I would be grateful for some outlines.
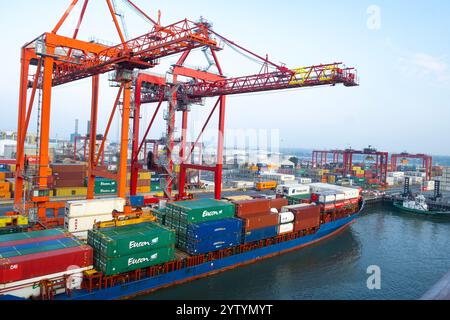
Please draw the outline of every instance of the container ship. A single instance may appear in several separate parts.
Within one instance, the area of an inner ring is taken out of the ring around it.
[[[0,235],[0,299],[79,300],[103,300],[126,299],[215,274],[293,251],[329,238],[346,229],[357,219],[364,206],[361,189],[319,183],[304,185],[279,186],[276,197],[253,198],[244,195],[220,200],[200,199],[159,203],[156,207],[147,207],[145,197],[135,196],[126,200],[122,198],[75,201],[68,202],[66,207],[64,228]]]

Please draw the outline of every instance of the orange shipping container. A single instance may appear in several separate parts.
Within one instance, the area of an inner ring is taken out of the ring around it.
[[[256,189],[260,191],[265,190],[269,190],[276,189],[277,185],[278,184],[274,181],[269,181],[271,182],[260,182],[256,184]]]
[[[0,193],[1,191],[8,192],[10,191],[10,183],[8,182],[0,182]]]
[[[4,172],[0,172],[0,181],[4,181],[6,178],[6,173]]]

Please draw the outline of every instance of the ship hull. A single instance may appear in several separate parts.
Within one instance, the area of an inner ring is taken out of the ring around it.
[[[136,296],[150,293],[157,290],[192,281],[256,262],[306,247],[327,239],[345,230],[356,220],[360,212],[352,216],[322,225],[317,233],[293,240],[250,251],[210,262],[161,275],[124,284],[105,289],[89,292],[84,290],[73,292],[71,296],[65,294],[57,295],[54,300],[111,300],[128,299]]]

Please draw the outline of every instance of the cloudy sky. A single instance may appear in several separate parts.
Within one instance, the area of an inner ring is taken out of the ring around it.
[[[228,99],[227,126],[231,131],[246,130],[274,136],[282,147],[317,148],[363,148],[369,145],[388,151],[399,152],[403,151],[450,155],[450,41],[450,3],[446,1],[378,1],[350,0],[336,1],[248,0],[242,1],[170,0],[134,0],[155,19],[159,8],[162,12],[161,23],[168,24],[186,17],[196,21],[201,15],[212,22],[216,31],[234,41],[262,55],[268,54],[271,59],[293,68],[332,62],[343,62],[358,69],[361,84],[359,88],[329,87],[285,92],[235,96]],[[2,76],[0,80],[1,129],[16,130],[17,107],[20,63],[19,54],[21,45],[46,31],[51,31],[70,1],[62,0],[0,2],[0,22],[2,31]],[[89,115],[90,91],[90,80],[84,80],[55,88],[52,106],[52,137],[67,138],[73,130],[75,117],[80,119],[80,128],[84,133]],[[104,0],[91,0],[79,37],[86,40],[94,38],[116,43],[118,39]],[[258,73],[261,66],[227,48],[219,55],[227,77]],[[150,26],[119,0],[115,0],[125,14],[126,24],[130,36],[137,36],[149,31]],[[100,130],[105,127],[117,90],[108,86],[106,75],[102,78]],[[193,140],[214,101],[209,101],[206,106],[194,108],[190,116]],[[82,0],[61,30],[61,34],[68,35],[73,32]],[[177,59],[171,56],[152,72],[163,74]],[[198,52],[186,63],[191,66],[200,66],[204,64],[203,56]],[[165,125],[159,117],[151,136],[159,138]],[[150,118],[155,106],[145,106],[144,120]],[[117,139],[119,132],[116,119],[110,138]],[[29,130],[36,131],[35,118]]]

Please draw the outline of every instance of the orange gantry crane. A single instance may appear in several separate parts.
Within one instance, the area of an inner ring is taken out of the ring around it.
[[[169,101],[169,110],[167,120],[166,158],[163,165],[167,172],[165,192],[169,198],[172,192],[172,184],[175,177],[173,160],[175,121],[176,112],[183,113],[180,155],[182,161],[179,181],[181,198],[183,195],[187,169],[209,170],[215,173],[216,185],[216,197],[220,198],[225,119],[226,95],[338,84],[349,86],[358,86],[356,71],[339,63],[295,69],[288,69],[259,56],[219,35],[213,31],[211,25],[204,21],[194,22],[186,19],[164,27],[152,19],[130,0],[123,0],[154,25],[151,31],[132,40],[126,40],[118,20],[112,0],[105,0],[121,43],[113,46],[76,39],[90,0],[74,0],[51,32],[45,33],[22,47],[21,74],[19,105],[15,203],[16,210],[27,213],[30,208],[37,208],[38,218],[45,219],[47,208],[52,207],[49,196],[49,141],[52,88],[85,78],[92,78],[92,91],[90,141],[96,141],[97,131],[100,74],[114,71],[114,81],[118,83],[118,93],[99,150],[94,143],[89,144],[88,161],[88,199],[94,198],[94,184],[96,176],[118,180],[118,196],[125,198],[127,194],[127,173],[130,118],[133,118],[133,126],[131,170],[131,194],[135,193],[139,167],[138,156],[147,139],[150,129],[163,102]],[[225,78],[216,53],[222,49],[218,39],[264,62],[264,67],[259,74],[235,78]],[[216,166],[190,165],[187,160],[200,139],[213,114],[219,106],[219,136]],[[24,143],[37,90],[42,90],[42,101],[40,106],[39,151],[37,172],[29,173],[24,164]],[[122,116],[120,154],[117,174],[97,169],[118,105],[122,106]],[[192,104],[196,104],[208,97],[219,97],[197,140],[187,153],[188,113]],[[183,65],[191,52],[199,48],[210,52],[217,74],[204,70],[194,70]],[[133,71],[150,69],[158,65],[161,58],[181,54],[177,64],[171,69],[172,77],[170,83],[165,78],[141,73],[133,80]],[[141,144],[139,138],[140,112],[141,104],[156,102],[158,106]],[[59,35],[58,31],[79,2],[83,3],[77,25],[71,37]],[[24,192],[24,183],[27,179],[33,186],[28,194]],[[131,104],[132,87],[135,91],[135,104]],[[178,77],[191,78],[186,82],[179,82]],[[35,73],[29,76],[32,67],[36,68]]]
[[[95,176],[101,176],[118,180],[118,197],[126,197],[129,126],[131,107],[132,73],[136,69],[148,69],[158,65],[159,59],[205,46],[219,50],[217,43],[202,23],[196,23],[185,19],[163,28],[129,0],[125,0],[136,10],[154,24],[152,31],[126,42],[111,0],[105,0],[121,43],[115,46],[108,46],[98,43],[79,40],[77,37],[90,0],[84,0],[76,28],[71,37],[62,36],[57,33],[80,0],[73,0],[68,8],[52,31],[41,35],[22,47],[18,126],[18,142],[17,147],[15,205],[16,210],[26,214],[31,207],[36,209],[39,218],[46,219],[46,210],[49,205],[49,145],[51,101],[53,87],[86,78],[92,78],[91,126],[90,131],[90,141],[95,141],[97,132],[100,74],[115,71],[115,81],[120,84],[117,96],[98,155],[94,142],[90,144],[88,160],[88,199],[93,198]],[[117,106],[122,99],[122,120],[120,160],[116,174],[98,170],[97,169]],[[25,168],[24,145],[37,90],[42,90],[42,100],[39,112],[39,131],[38,166],[36,172],[30,172]],[[27,179],[31,185],[31,191],[24,193],[24,183]],[[35,74],[30,78],[31,67],[35,67]],[[29,97],[27,89],[32,89]]]

